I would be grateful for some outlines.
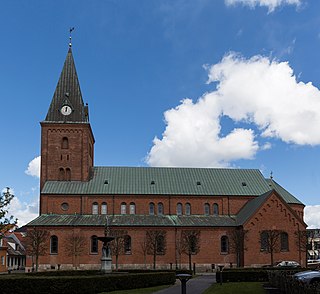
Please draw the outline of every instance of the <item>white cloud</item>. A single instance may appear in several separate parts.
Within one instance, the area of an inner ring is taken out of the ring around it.
[[[27,170],[25,170],[25,173],[28,175],[35,177],[40,178],[40,168],[41,156],[39,156],[30,161],[28,165]]]
[[[234,5],[241,4],[244,6],[247,6],[253,9],[257,6],[263,6],[268,8],[268,13],[272,12],[277,8],[283,5],[296,5],[298,8],[301,4],[301,0],[225,0],[225,4],[228,6]]]
[[[317,228],[318,230],[320,227],[320,205],[316,205],[312,206],[306,206],[304,210],[304,221],[307,223],[308,227],[308,228],[313,229]]]
[[[234,53],[228,53],[221,62],[212,66],[206,66],[209,76],[208,83],[217,82],[216,90],[205,94],[195,103],[188,99],[184,99],[180,105],[165,112],[166,129],[162,135],[162,139],[156,138],[146,160],[150,166],[194,166],[211,167],[228,166],[233,161],[240,159],[252,159],[259,150],[269,150],[272,146],[270,142],[259,147],[258,140],[262,137],[276,138],[288,143],[300,145],[320,145],[320,133],[318,129],[320,122],[320,91],[310,83],[297,82],[292,69],[287,62],[279,62],[266,57],[256,56],[246,59]],[[235,123],[243,123],[251,124],[251,128],[236,128],[224,137],[221,133],[221,116],[227,116]],[[256,128],[256,133],[252,130]]]

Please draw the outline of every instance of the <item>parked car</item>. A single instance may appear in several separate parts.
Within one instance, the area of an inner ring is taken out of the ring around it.
[[[309,270],[305,271],[299,272],[293,275],[294,278],[305,283],[309,285],[316,285],[314,284],[320,285],[320,271],[318,270]]]
[[[318,259],[314,259],[316,260],[308,260],[307,265],[307,267],[312,269],[316,269],[320,268],[320,260]]]
[[[287,267],[296,268],[301,267],[299,263],[295,261],[283,261],[279,262],[276,266],[277,267]]]

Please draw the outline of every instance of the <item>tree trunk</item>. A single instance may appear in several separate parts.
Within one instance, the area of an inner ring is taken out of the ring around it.
[[[153,262],[154,260],[153,267],[154,271],[156,268],[156,251],[154,251],[154,257],[153,255],[154,259]]]
[[[118,256],[120,255],[116,254],[116,271],[118,271]]]
[[[35,271],[38,272],[38,261],[39,257],[40,256],[36,255],[36,267]]]
[[[189,270],[191,271],[192,270],[191,263],[191,253],[189,253]]]

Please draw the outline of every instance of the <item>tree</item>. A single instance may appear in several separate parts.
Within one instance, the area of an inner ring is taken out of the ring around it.
[[[156,256],[159,255],[164,255],[166,252],[166,231],[164,230],[148,230],[146,234],[147,244],[147,254],[153,256],[153,269],[157,268],[156,267]]]
[[[79,264],[79,256],[84,252],[85,248],[86,241],[84,237],[85,236],[72,234],[68,236],[67,235],[64,246],[66,255],[72,257],[73,265],[76,268],[76,270]]]
[[[244,251],[248,249],[245,246],[245,242],[248,238],[247,237],[248,230],[244,230],[241,226],[232,231],[230,235],[230,243],[229,245],[230,251],[236,254],[236,259],[237,267],[239,267],[243,266],[243,261]]]
[[[147,244],[147,240],[146,235],[143,240],[139,242],[140,248],[140,252],[143,254],[144,258],[144,266],[146,269],[146,259],[148,247]]]
[[[269,253],[270,253],[270,256],[271,266],[275,265],[274,264],[274,253],[279,251],[279,242],[281,231],[277,230],[265,230],[260,233],[260,238],[261,250],[266,252]]]
[[[28,255],[32,256],[33,264],[34,266],[34,257],[35,259],[35,263],[36,267],[35,270],[38,271],[39,263],[39,256],[43,256],[46,255],[48,248],[48,242],[49,235],[48,231],[42,229],[38,229],[35,227],[31,228],[33,229],[28,229],[26,238],[25,243]]]
[[[306,231],[308,230],[299,230],[294,232],[295,242],[299,252],[299,258],[301,263],[302,259],[302,256],[304,252],[305,265],[307,265],[307,254],[308,250],[312,250],[312,244],[314,237],[314,231],[312,230]]]
[[[11,194],[9,186],[8,188],[7,186],[6,191],[2,192],[1,196],[0,197],[0,239],[4,236],[6,232],[7,232],[11,229],[16,225],[17,221],[13,216],[7,217],[6,216],[8,213],[8,208],[14,196],[15,195]]]
[[[183,252],[183,246],[182,237],[181,235],[183,234],[179,233],[181,234],[177,234],[176,239],[175,245],[176,253],[176,268],[181,268],[181,256]]]
[[[181,233],[182,248],[182,252],[188,255],[189,261],[189,270],[192,270],[192,255],[196,255],[200,250],[200,230],[183,230]]]
[[[110,242],[110,244],[112,255],[114,255],[116,258],[116,270],[118,270],[118,261],[119,255],[120,255],[124,254],[125,250],[125,237],[127,234],[127,232],[128,231],[119,229],[120,230],[115,229],[111,229],[111,233],[110,234],[113,238],[114,236],[114,240]]]

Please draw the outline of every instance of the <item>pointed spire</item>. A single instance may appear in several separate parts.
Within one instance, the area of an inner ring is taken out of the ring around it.
[[[71,45],[71,39],[70,41],[69,48],[64,64],[58,83],[56,88],[46,117],[44,122],[88,122],[88,107],[84,105],[80,88],[80,86],[76,70],[72,53]],[[70,35],[72,30],[70,28]]]

